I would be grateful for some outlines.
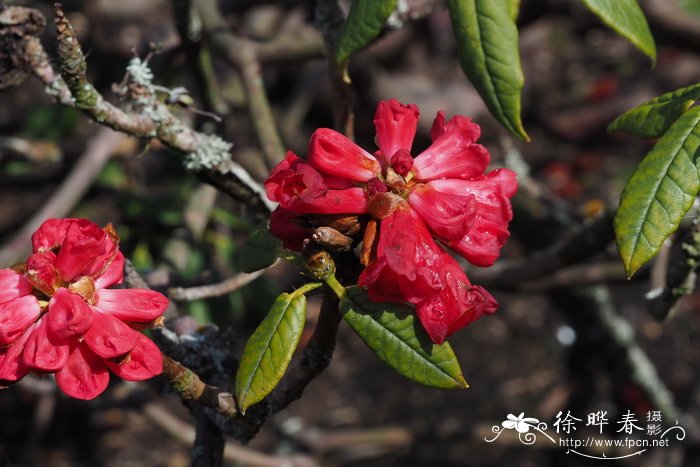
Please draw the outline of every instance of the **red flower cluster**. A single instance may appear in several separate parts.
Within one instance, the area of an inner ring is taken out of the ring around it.
[[[87,219],[49,219],[32,236],[33,252],[26,262],[0,271],[0,381],[15,382],[32,372],[40,374],[54,373],[58,387],[67,395],[80,399],[93,399],[104,391],[109,381],[109,370],[125,380],[135,381],[148,379],[162,372],[162,358],[159,349],[146,337],[134,329],[147,325],[160,317],[168,306],[168,300],[159,292],[136,289],[106,289],[123,281],[124,257],[118,247],[118,238],[111,226],[101,228]]]
[[[490,158],[488,151],[476,142],[481,129],[468,118],[459,115],[446,122],[443,111],[438,113],[431,130],[432,145],[413,159],[410,151],[416,131],[419,111],[415,105],[404,105],[393,99],[379,104],[374,121],[379,149],[373,156],[339,133],[329,129],[318,129],[311,137],[307,161],[290,152],[272,172],[265,184],[268,197],[279,204],[270,221],[271,231],[284,240],[287,247],[299,249],[301,240],[309,234],[294,223],[294,217],[309,214],[368,214],[379,222],[379,238],[375,253],[359,279],[359,285],[366,286],[371,300],[414,304],[420,321],[434,342],[441,343],[445,338],[482,315],[496,311],[497,303],[486,290],[470,283],[460,266],[435,240],[450,248],[477,266],[493,265],[509,235],[507,227],[512,215],[510,200],[517,190],[516,173],[507,169],[498,169],[485,174]]]

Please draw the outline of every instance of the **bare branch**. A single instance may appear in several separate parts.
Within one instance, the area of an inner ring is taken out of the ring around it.
[[[172,300],[181,301],[190,301],[221,296],[231,293],[243,287],[256,279],[266,272],[269,268],[251,273],[239,273],[218,283],[186,288],[178,287],[173,287],[168,290],[168,295]]]
[[[700,260],[700,223],[696,220],[684,235],[674,242],[669,252],[669,257],[666,263],[667,267],[665,281],[665,285],[660,289],[653,290],[647,295],[648,301],[648,307],[653,316],[661,320],[666,318],[672,311],[679,299],[695,290],[697,277],[696,273]]]
[[[230,393],[213,386],[208,385],[201,380],[198,375],[191,370],[165,355],[163,355],[163,373],[174,391],[178,393],[183,400],[199,402],[201,404],[213,408],[218,412],[228,417],[234,417],[238,412],[234,396]]]

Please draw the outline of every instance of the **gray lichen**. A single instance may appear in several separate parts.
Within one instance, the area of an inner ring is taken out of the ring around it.
[[[146,62],[141,60],[139,57],[132,58],[127,67],[127,71],[134,83],[150,90],[153,91],[152,86],[152,82],[154,77],[150,68]]]
[[[230,159],[230,151],[233,146],[232,144],[215,135],[209,135],[199,134],[199,145],[196,151],[188,154],[185,159],[185,167],[190,170],[213,169],[225,161]]]

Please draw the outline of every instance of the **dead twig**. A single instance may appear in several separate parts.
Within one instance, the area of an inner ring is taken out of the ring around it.
[[[243,287],[256,279],[266,272],[269,268],[251,273],[239,273],[218,283],[186,288],[180,287],[175,287],[168,289],[168,295],[172,300],[181,301],[190,301],[221,296],[231,293]]]

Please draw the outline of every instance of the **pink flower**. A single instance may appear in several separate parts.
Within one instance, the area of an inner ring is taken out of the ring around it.
[[[484,173],[491,159],[488,151],[476,142],[480,135],[480,128],[467,117],[457,116],[447,121],[443,112],[438,113],[431,130],[432,145],[413,158],[410,151],[417,128],[418,108],[414,105],[404,105],[393,99],[379,103],[374,120],[379,150],[372,155],[332,129],[319,129],[312,135],[307,162],[290,153],[265,183],[269,198],[278,202],[287,222],[292,222],[291,215],[318,214],[367,214],[380,221],[376,252],[359,278],[359,284],[366,286],[371,300],[415,304],[417,316],[433,341],[437,343],[485,313],[493,313],[497,307],[495,300],[483,288],[471,284],[457,262],[437,244],[435,239],[478,266],[488,266],[494,263],[509,235],[508,224],[512,218],[510,199],[517,189],[516,174],[507,168]],[[281,227],[283,216],[275,212],[273,231],[289,245],[299,246],[303,230]]]
[[[136,289],[106,289],[123,281],[124,257],[118,248],[118,238],[111,226],[101,228],[85,219],[49,219],[32,236],[33,253],[26,262],[0,271],[0,381],[16,382],[31,372],[40,374],[55,373],[57,385],[67,395],[80,399],[93,399],[104,391],[109,381],[109,370],[124,379],[134,381],[148,379],[162,372],[161,352],[149,339],[134,329],[157,320],[169,305],[167,299],[157,291]]]

